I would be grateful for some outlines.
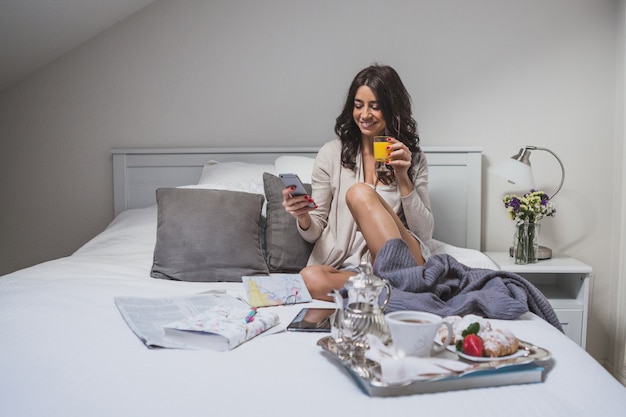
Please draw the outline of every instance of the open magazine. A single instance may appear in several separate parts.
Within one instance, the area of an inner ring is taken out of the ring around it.
[[[230,350],[251,339],[278,324],[280,318],[274,313],[263,310],[252,310],[249,305],[234,297],[227,294],[193,294],[195,295],[172,297],[115,297],[114,302],[128,325],[144,344],[149,347],[188,349],[211,349],[221,351]]]
[[[312,298],[302,278],[299,274],[276,274],[278,275],[260,276],[243,276],[242,279],[248,300],[249,304],[254,307],[259,307],[283,305],[312,302]]]

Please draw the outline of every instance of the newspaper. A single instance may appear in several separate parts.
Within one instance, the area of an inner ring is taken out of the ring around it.
[[[249,305],[228,294],[195,294],[187,296],[165,297],[115,297],[114,302],[129,327],[146,346],[151,347],[187,349],[212,348],[218,350],[229,350],[250,339],[277,324],[279,320],[275,313],[263,312],[255,313],[255,319],[249,323],[244,319],[250,311]],[[199,330],[188,328],[181,332],[179,337],[173,332],[165,330],[180,327],[180,323],[193,323]],[[215,314],[223,314],[223,319],[215,320]]]

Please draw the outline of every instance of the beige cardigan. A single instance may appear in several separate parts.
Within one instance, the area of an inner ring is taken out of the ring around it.
[[[364,178],[357,178],[357,173],[361,173],[362,158],[357,157],[355,172],[341,165],[341,143],[338,138],[323,145],[316,158],[312,174],[312,197],[319,207],[311,212],[311,226],[306,230],[298,229],[304,239],[315,244],[307,264],[322,264],[339,268],[349,255],[349,250],[355,242],[357,227],[345,202],[346,191],[355,183],[362,182]],[[405,225],[424,243],[432,238],[434,227],[434,220],[427,188],[428,178],[427,161],[422,151],[413,155],[414,170],[412,180],[415,188],[413,192],[401,199],[401,208],[398,214]]]

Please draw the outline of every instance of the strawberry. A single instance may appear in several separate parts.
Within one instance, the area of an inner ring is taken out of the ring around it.
[[[463,338],[462,351],[466,354],[472,356],[482,357],[484,352],[484,347],[483,342],[481,338],[475,334],[469,334]]]

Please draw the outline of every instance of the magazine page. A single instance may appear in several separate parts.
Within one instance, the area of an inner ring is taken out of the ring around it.
[[[282,305],[311,302],[312,298],[302,278],[299,274],[274,274],[267,276],[243,276],[242,279],[247,296],[249,304],[254,307],[260,307]]]

